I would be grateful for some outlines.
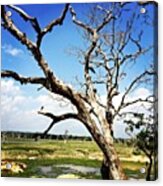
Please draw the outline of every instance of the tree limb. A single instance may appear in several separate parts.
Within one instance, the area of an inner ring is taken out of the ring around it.
[[[132,81],[126,90],[123,96],[122,97],[121,104],[122,106],[126,97],[137,82],[139,82],[144,76],[149,75],[153,75],[156,73],[152,71],[147,71],[147,70],[141,74]]]
[[[37,34],[37,44],[38,48],[40,47],[43,36],[49,32],[51,32],[54,26],[58,25],[62,25],[65,18],[66,14],[68,10],[69,4],[66,4],[64,9],[60,17],[54,20],[50,23],[42,30],[41,29],[37,19],[28,15],[25,11],[18,7],[13,5],[7,5],[7,6],[15,11],[22,17],[24,21],[29,21],[36,32]],[[6,24],[1,25],[5,28],[10,27],[10,26],[15,27],[12,29],[12,33],[15,37],[17,35],[17,39],[18,37],[18,30],[19,32],[19,40],[21,40],[22,41],[20,36],[21,31],[16,27],[12,21],[7,15],[5,11],[5,9],[3,5],[2,8],[2,18]],[[29,40],[23,33],[21,35],[24,36],[24,40],[28,39]],[[13,32],[16,32],[14,35]],[[23,41],[22,43],[24,44]],[[29,46],[28,44],[27,47]],[[11,31],[11,28],[10,29]]]
[[[26,34],[21,31],[17,28],[13,22],[7,15],[7,14],[5,10],[5,6],[3,4],[1,7],[1,15],[3,22],[2,26],[6,29],[19,41],[24,45],[31,51],[34,52],[35,44],[28,38],[27,38]]]
[[[52,121],[48,127],[43,133],[42,135],[43,137],[47,135],[48,133],[56,123],[55,122],[53,119]]]
[[[94,32],[92,28],[80,21],[76,18],[76,13],[74,9],[72,7],[71,5],[69,9],[70,9],[71,16],[72,14],[72,19],[74,23],[82,28],[92,35],[94,34]]]
[[[52,21],[42,30],[41,31],[38,35],[37,38],[37,46],[40,47],[43,37],[49,32],[51,32],[54,27],[58,25],[62,25],[68,11],[69,5],[69,3],[67,3],[64,8],[62,13],[61,13],[60,17]]]
[[[122,97],[119,107],[118,106],[116,113],[115,111],[114,118],[120,111],[120,110],[126,107],[134,104],[139,102],[154,103],[154,101],[151,101],[150,98],[154,96],[152,95],[151,95],[144,99],[140,98],[137,99],[132,101],[128,102],[125,103],[125,99],[126,97],[130,92],[135,85],[137,83],[144,77],[147,75],[152,76],[150,75],[154,75],[157,74],[153,71],[149,71],[147,70],[145,71],[133,80],[128,87]]]
[[[7,5],[7,6],[17,12],[24,20],[25,21],[29,21],[34,29],[38,34],[41,32],[41,29],[39,24],[36,18],[30,16],[24,11],[20,8],[16,6],[12,5]]]
[[[54,20],[45,27],[42,32],[44,33],[42,34],[45,34],[52,31],[53,27],[57,25],[62,25],[66,15],[69,7],[69,3],[67,3],[64,8],[63,11],[64,12],[62,12],[60,17]]]
[[[15,79],[15,80],[20,82],[21,84],[25,84],[29,83],[34,84],[40,84],[44,86],[45,87],[47,86],[47,82],[46,78],[40,77],[26,77],[22,76],[15,72],[7,70],[5,70],[1,72],[1,77],[4,78],[11,78]]]
[[[79,120],[78,114],[72,113],[68,113],[60,115],[57,115],[59,116],[53,114],[49,112],[46,112],[41,110],[37,112],[39,113],[37,114],[40,114],[48,117],[52,119],[52,121],[47,129],[44,131],[43,136],[45,136],[51,129],[55,124],[61,121],[68,119],[75,119]]]
[[[84,69],[84,73],[86,84],[86,95],[90,95],[88,94],[93,92],[92,91],[91,89],[93,89],[92,85],[93,86],[91,79],[91,77],[89,73],[90,67],[90,59],[91,55],[94,50],[96,46],[96,42],[92,42],[91,46],[90,46],[85,55],[85,62],[84,62],[85,64]],[[89,93],[87,92],[90,91]]]
[[[40,34],[38,34],[37,39],[37,46],[40,47],[43,37],[49,32],[51,32],[54,27],[58,25],[62,25],[65,18],[68,10],[69,4],[67,3],[64,8],[62,13],[61,13],[60,17],[56,19],[51,22],[42,30]]]
[[[58,116],[53,114],[49,112],[42,111],[38,111],[38,114],[40,114],[48,117],[55,121],[55,123],[63,120],[70,119],[78,119],[78,115],[74,113],[68,113],[61,115]]]
[[[86,95],[88,95],[94,99],[95,99],[93,89],[93,84],[91,80],[91,76],[90,76],[89,72],[91,69],[94,73],[95,72],[93,68],[90,67],[90,59],[93,52],[96,47],[98,39],[98,34],[96,30],[92,28],[80,21],[76,18],[76,13],[72,7],[71,5],[70,8],[70,14],[71,12],[73,22],[78,26],[83,28],[85,30],[90,34],[91,34],[92,38],[91,36],[91,42],[90,46],[87,50],[85,54],[84,59],[85,60],[84,63],[85,67],[84,65],[84,75],[86,83],[85,82],[86,88]],[[89,90],[89,94],[88,92]]]
[[[124,103],[122,107],[123,108],[127,107],[128,106],[133,105],[137,103],[144,103],[142,102],[147,103],[151,103],[152,104],[155,102],[151,100],[150,99],[154,96],[149,95],[151,96],[149,96],[146,98],[145,99],[139,98],[135,100],[128,102]]]
[[[105,26],[106,25],[113,19],[114,19],[116,18],[112,15],[112,11],[109,11],[109,12],[105,18],[104,19],[102,23],[98,26],[96,30],[97,30],[97,32],[101,31]]]

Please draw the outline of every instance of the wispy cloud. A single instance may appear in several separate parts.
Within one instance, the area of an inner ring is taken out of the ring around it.
[[[24,53],[23,50],[20,49],[12,46],[13,45],[6,44],[2,46],[2,48],[4,51],[6,53],[14,57],[15,57],[22,55]]]

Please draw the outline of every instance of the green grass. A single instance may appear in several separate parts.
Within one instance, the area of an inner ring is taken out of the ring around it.
[[[12,176],[19,177],[56,177],[50,174],[48,175],[43,174],[38,167],[45,166],[53,166],[53,171],[58,175],[62,173],[61,168],[56,168],[55,165],[71,164],[89,167],[100,168],[102,159],[102,154],[97,146],[95,142],[89,141],[81,141],[69,140],[66,144],[62,141],[52,140],[41,140],[36,142],[31,140],[21,140],[21,142],[16,140],[15,141],[12,139],[6,143],[2,144],[2,160],[8,160],[12,162],[24,163],[28,166],[23,172],[15,173],[8,171],[6,172],[2,171],[2,176],[8,177]],[[122,161],[122,165],[124,169],[126,174],[130,177],[135,177],[142,178],[145,176],[139,173],[140,168],[145,166],[144,163],[129,161]],[[124,144],[115,144],[117,152],[118,152],[119,156],[125,158],[132,157],[133,148],[129,147]],[[86,174],[77,172],[80,178],[94,179],[101,179],[100,175],[96,175],[91,173]],[[36,158],[33,160],[29,158]]]

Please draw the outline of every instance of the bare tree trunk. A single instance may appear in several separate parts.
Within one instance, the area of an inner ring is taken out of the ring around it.
[[[115,180],[125,180],[127,179],[126,175],[125,175],[119,159],[116,151],[114,147],[112,135],[109,125],[106,119],[104,118],[102,113],[99,113],[99,118],[97,119],[101,120],[101,125],[103,126],[104,134],[101,134],[96,126],[95,124],[94,126],[94,122],[93,118],[91,118],[90,114],[84,110],[84,114],[83,116],[81,112],[80,114],[82,118],[84,118],[83,122],[99,147],[100,149],[103,153],[105,158],[104,159],[101,169],[102,178],[104,179]]]
[[[101,169],[101,173],[102,179],[109,180],[126,180],[127,178],[127,176],[125,175],[119,159],[115,149],[112,143],[107,144],[105,139],[102,139],[102,137],[99,141],[101,151],[104,153],[104,159],[102,163]]]
[[[113,179],[122,180],[126,180],[127,178],[127,176],[125,175],[119,159],[115,149],[112,143],[108,143],[110,144],[106,144],[105,147],[107,152],[107,153],[108,154],[104,155],[104,159],[102,163],[101,172],[102,179],[109,180]],[[102,149],[103,153],[105,150],[105,149]]]
[[[101,171],[101,176],[103,180],[109,180],[111,177],[109,169],[109,164],[106,158],[104,156],[104,159],[102,163],[100,171]]]
[[[112,177],[111,174],[109,167],[109,165],[110,167],[109,162],[105,156],[104,157],[101,167],[101,171],[100,169],[101,173],[101,175],[102,179],[107,180],[108,180]],[[113,135],[112,124],[113,123],[111,114],[108,113],[110,112],[106,112],[106,119],[109,125],[109,129],[112,137],[113,139]]]
[[[119,159],[115,149],[111,143],[106,145],[105,146],[103,149],[100,150],[104,153],[105,153],[103,163],[102,161],[101,172],[102,179],[107,180],[115,179],[120,180],[126,180],[127,178],[127,176],[125,175],[123,170]],[[106,154],[105,152],[106,149]]]

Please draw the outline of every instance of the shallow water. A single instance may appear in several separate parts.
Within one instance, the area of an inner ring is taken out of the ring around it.
[[[43,166],[41,167],[40,168],[41,172],[45,173],[43,174],[49,174],[47,173],[52,172],[52,166]]]
[[[65,169],[63,168],[68,168],[67,171],[69,169],[73,171],[84,173],[86,174],[87,173],[91,173],[100,174],[100,169],[98,168],[91,167],[81,166],[70,164],[65,164],[61,165],[57,165],[54,167],[59,167]]]
[[[39,169],[41,173],[45,176],[50,177],[61,178],[80,178],[80,176],[78,177],[78,175],[83,174],[85,175],[90,174],[100,175],[100,169],[98,168],[91,167],[81,166],[70,164],[59,164],[61,165],[44,166],[40,166]]]

